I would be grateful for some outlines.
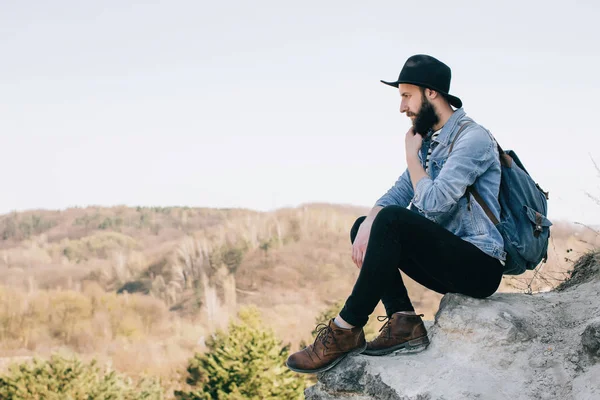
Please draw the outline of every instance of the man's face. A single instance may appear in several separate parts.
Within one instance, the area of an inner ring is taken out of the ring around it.
[[[433,106],[426,97],[419,86],[408,84],[400,84],[399,89],[401,97],[401,101],[400,112],[405,114],[411,119],[414,131],[424,136],[425,136],[430,129],[439,122],[439,118]]]

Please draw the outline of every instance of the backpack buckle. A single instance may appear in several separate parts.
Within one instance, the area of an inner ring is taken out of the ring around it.
[[[542,215],[538,212],[536,212],[536,224],[533,235],[534,235],[534,237],[538,238],[543,231],[543,227],[541,226],[542,220]]]

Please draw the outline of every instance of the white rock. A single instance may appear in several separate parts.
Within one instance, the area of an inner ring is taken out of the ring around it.
[[[600,298],[596,295],[600,289],[600,255],[591,255],[586,259],[582,259],[575,265],[572,279],[559,290],[534,295],[497,293],[487,299],[480,300],[456,294],[448,294],[443,297],[434,323],[428,328],[431,345],[422,352],[375,357],[361,355],[347,358],[333,369],[319,376],[319,382],[305,392],[308,400],[332,399],[381,400],[477,400],[600,399],[600,318]]]

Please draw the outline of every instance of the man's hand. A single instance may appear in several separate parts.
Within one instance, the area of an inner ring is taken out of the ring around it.
[[[360,226],[358,231],[352,247],[352,257],[353,261],[359,269],[362,267],[363,262],[367,247],[371,228],[373,220],[367,217]]]
[[[421,135],[415,133],[412,127],[411,127],[406,134],[405,139],[405,148],[407,164],[414,190],[416,193],[417,187],[417,183],[423,178],[428,176],[419,159],[419,152],[421,148],[423,139]]]
[[[405,148],[406,156],[407,160],[412,157],[418,157],[418,154],[421,148],[423,139],[421,135],[414,132],[413,127],[411,127],[406,134],[405,139]]]

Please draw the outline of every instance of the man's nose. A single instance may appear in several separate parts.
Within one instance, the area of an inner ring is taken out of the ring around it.
[[[401,103],[400,108],[400,113],[404,113],[408,111],[408,107],[403,103]]]

